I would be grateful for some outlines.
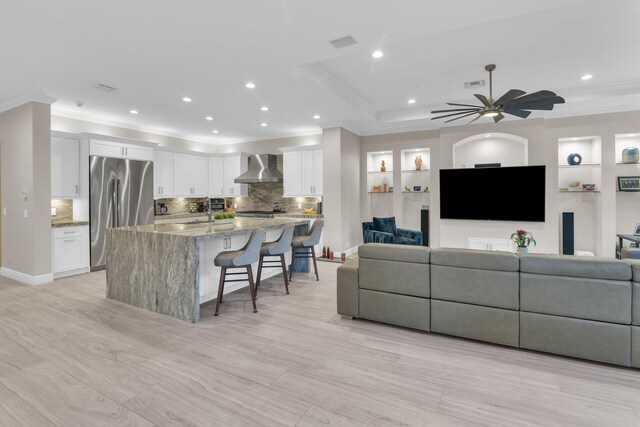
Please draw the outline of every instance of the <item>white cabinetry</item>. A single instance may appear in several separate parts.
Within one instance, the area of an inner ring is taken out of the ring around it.
[[[295,151],[285,152],[283,158],[284,196],[322,196],[323,192],[323,165],[322,150],[306,150],[302,151]]]
[[[90,142],[90,155],[115,158],[122,158],[136,160],[152,161],[154,157],[153,148],[149,147],[112,141],[92,140]]]
[[[63,277],[76,274],[84,273],[89,271],[89,230],[87,225],[82,226],[53,228],[53,248],[52,253],[54,278]]]
[[[207,158],[199,156],[194,156],[177,153],[173,155],[173,195],[179,197],[203,197],[207,195],[208,181],[208,165]]]
[[[51,197],[57,199],[67,199],[80,197],[80,152],[79,141],[74,139],[60,138],[54,137],[51,141]]]
[[[159,198],[172,197],[174,193],[173,176],[173,153],[169,152],[157,151],[154,154],[154,198]]]
[[[224,179],[224,158],[220,157],[210,157],[208,161],[209,161],[209,196],[214,197],[221,197],[225,195],[224,186],[225,188]]]
[[[467,248],[470,249],[482,250],[497,251],[512,251],[512,242],[510,239],[490,238],[479,238],[469,237],[467,240]]]
[[[242,174],[247,171],[248,165],[248,156],[242,154],[224,157],[224,168],[223,178],[225,195],[235,197],[248,196],[248,184],[239,184],[235,183],[235,179]]]

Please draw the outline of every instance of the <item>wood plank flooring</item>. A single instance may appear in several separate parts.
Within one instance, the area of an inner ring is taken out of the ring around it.
[[[321,282],[308,275],[295,275],[287,296],[280,276],[262,282],[258,296],[258,313],[253,315],[247,290],[225,296],[219,317],[213,317],[213,304],[203,306],[203,322],[193,325],[105,299],[105,274],[100,272],[58,280],[53,284],[30,288],[4,278],[0,279],[0,426],[417,426],[577,426],[640,426],[640,371],[419,332],[360,320],[345,320],[336,314],[335,290],[336,264],[319,263]]]

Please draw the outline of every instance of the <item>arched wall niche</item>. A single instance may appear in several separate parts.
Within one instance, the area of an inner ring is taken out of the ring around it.
[[[484,133],[465,138],[453,144],[453,168],[472,168],[477,164],[481,164],[498,163],[502,166],[524,166],[528,165],[528,140],[520,136],[506,133]]]

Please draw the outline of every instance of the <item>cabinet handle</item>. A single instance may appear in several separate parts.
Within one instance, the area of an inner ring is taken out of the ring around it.
[[[75,193],[78,194],[79,192],[79,185],[75,185]]]
[[[161,194],[164,194],[164,188],[165,187],[161,186]]]
[[[125,156],[128,157],[128,147],[125,147]]]
[[[125,156],[124,153],[124,147],[121,147],[121,156],[124,157]]]
[[[63,242],[73,242],[77,240],[78,239],[64,239]]]
[[[67,231],[63,232],[63,234],[73,234],[76,232],[74,231]]]

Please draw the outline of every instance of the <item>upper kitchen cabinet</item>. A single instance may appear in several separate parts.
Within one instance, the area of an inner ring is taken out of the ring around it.
[[[285,151],[283,156],[284,196],[292,197],[299,196],[322,196],[323,192],[323,154],[322,150],[316,149],[311,150],[289,151]]]
[[[80,197],[80,150],[79,141],[75,139],[53,137],[51,141],[51,197],[57,199],[70,199]]]
[[[174,193],[173,172],[173,153],[162,151],[154,151],[154,198],[161,198],[172,197]]]
[[[223,197],[225,194],[224,171],[224,158],[220,157],[211,157],[208,159],[209,165],[209,196],[214,197]]]
[[[248,196],[248,184],[241,184],[235,183],[235,179],[248,170],[248,155],[245,153],[239,153],[224,157],[223,158],[223,188],[224,192],[223,196],[232,197],[243,197]]]
[[[147,146],[111,141],[96,140],[90,139],[90,155],[97,156],[115,158],[121,158],[135,160],[152,161],[154,158],[153,148]]]
[[[208,163],[206,157],[174,153],[173,156],[173,196],[180,197],[206,197],[208,192]]]

